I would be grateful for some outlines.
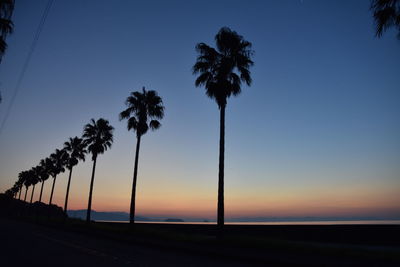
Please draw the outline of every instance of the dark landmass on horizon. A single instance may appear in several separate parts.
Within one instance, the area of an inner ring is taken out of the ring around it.
[[[93,210],[92,209],[92,214],[91,216],[94,221],[129,221],[129,213],[123,212],[100,212]],[[150,218],[142,216],[135,216],[135,221],[139,221],[148,222],[146,221],[161,222],[163,221],[168,222],[182,222],[186,221],[180,218],[160,217]],[[87,210],[85,209],[81,209],[83,210],[69,210],[67,211],[68,217],[82,219],[83,221],[86,217],[86,214]]]
[[[348,217],[340,216],[314,216],[294,217],[290,216],[282,217],[240,217],[226,218],[226,222],[245,222],[243,223],[252,222],[305,222],[328,221],[358,221],[369,220],[373,221],[396,220],[400,220],[400,215],[396,216],[346,216]],[[135,221],[142,221],[146,222],[150,221],[155,222],[160,222],[164,221],[171,222],[216,222],[216,219],[186,217],[176,218],[160,215],[149,217],[142,216],[135,216]],[[92,219],[96,221],[129,221],[129,213],[123,212],[111,212],[103,211],[101,212],[92,210]],[[73,218],[86,219],[86,209],[80,210],[68,210],[68,216]]]

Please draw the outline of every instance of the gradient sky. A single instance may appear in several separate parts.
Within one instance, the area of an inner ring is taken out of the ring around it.
[[[212,219],[216,217],[218,162],[219,112],[215,102],[207,98],[203,88],[196,88],[191,70],[196,58],[195,45],[200,41],[214,46],[214,36],[222,26],[228,26],[253,43],[255,65],[252,69],[253,86],[244,88],[241,95],[228,101],[226,120],[225,196],[227,217],[254,216],[351,216],[400,217],[400,43],[394,31],[387,31],[381,39],[374,38],[374,27],[368,0],[338,1],[300,0],[251,1],[65,1],[57,0],[52,7],[7,123],[0,137],[0,192],[12,186],[20,171],[29,169],[62,145],[67,138],[82,134],[83,126],[92,118],[104,117],[115,127],[113,148],[98,158],[92,208],[99,211],[128,211],[129,207],[136,139],[134,133],[126,131],[126,121],[120,122],[118,117],[130,92],[146,88],[158,91],[166,107],[162,129],[146,134],[142,140],[137,191],[137,211],[139,215],[156,215],[207,218]],[[0,90],[4,101],[0,105],[0,116],[2,120],[46,3],[41,1],[18,0],[14,12],[15,33],[8,38],[9,47],[0,66]],[[92,163],[90,157],[73,170],[69,208],[86,209]],[[67,173],[58,176],[54,201],[61,206],[65,196]],[[51,183],[50,179],[45,183],[44,200],[48,200]]]

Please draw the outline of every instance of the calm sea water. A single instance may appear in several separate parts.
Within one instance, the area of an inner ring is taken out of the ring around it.
[[[384,225],[400,225],[400,220],[347,220],[345,221],[286,221],[278,222],[280,221],[270,222],[225,222],[225,224],[230,225]],[[211,225],[215,225],[217,222],[175,222],[153,221],[137,221],[140,223],[146,223],[150,224],[154,223],[159,224],[190,224]],[[100,222],[109,222],[124,223],[128,223],[128,221],[99,221]]]

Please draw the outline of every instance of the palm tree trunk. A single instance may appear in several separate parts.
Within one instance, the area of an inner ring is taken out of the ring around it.
[[[68,198],[69,196],[70,183],[71,181],[72,171],[73,167],[72,166],[70,170],[69,177],[67,187],[65,202],[64,207],[64,212],[67,213]]]
[[[57,176],[54,176],[53,181],[51,192],[49,203],[50,206],[52,203],[53,194],[55,185],[56,179]]]
[[[41,202],[42,195],[44,184],[45,181],[42,181],[41,189],[40,193],[39,202]]]
[[[33,185],[33,187],[31,195],[30,203],[32,203],[34,193],[35,185]]]
[[[92,176],[91,179],[89,195],[88,205],[87,212],[86,222],[89,223],[90,223],[91,215],[91,208],[92,200],[93,186],[94,182],[95,170],[97,158],[97,157],[98,156],[94,157],[93,162]]]
[[[26,187],[26,192],[25,193],[24,200],[26,203],[27,191],[28,191],[28,187]]]
[[[19,191],[19,195],[18,199],[20,200],[22,191],[22,187],[21,185]]]
[[[224,105],[220,107],[220,134],[219,157],[219,167],[218,190],[218,194],[217,215],[217,227],[221,230],[223,229],[224,223],[224,156],[225,134],[225,105]]]
[[[136,189],[137,179],[138,163],[139,157],[140,143],[141,137],[140,134],[137,138],[137,143],[136,147],[135,160],[134,168],[133,181],[131,197],[130,212],[130,224],[134,224],[135,214],[135,207]]]

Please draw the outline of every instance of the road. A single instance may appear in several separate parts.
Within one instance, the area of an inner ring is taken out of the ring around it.
[[[223,266],[243,266],[246,264],[208,256],[191,254],[184,252],[124,243],[116,241],[84,235],[73,232],[69,232],[24,222],[0,219],[1,266],[94,266],[98,267],[107,266]]]

